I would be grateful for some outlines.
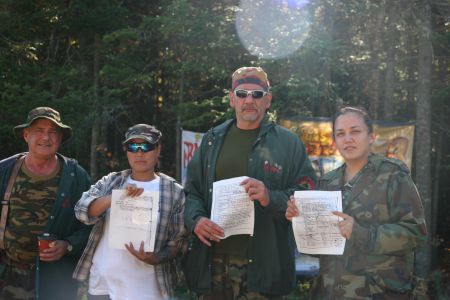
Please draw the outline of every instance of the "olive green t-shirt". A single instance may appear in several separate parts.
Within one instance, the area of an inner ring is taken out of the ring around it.
[[[248,130],[241,130],[234,124],[227,133],[217,159],[215,174],[216,181],[236,177],[248,175],[248,162],[250,153],[258,135],[260,129]],[[249,235],[234,235],[222,240],[214,246],[214,252],[218,254],[228,254],[245,257],[248,249]]]

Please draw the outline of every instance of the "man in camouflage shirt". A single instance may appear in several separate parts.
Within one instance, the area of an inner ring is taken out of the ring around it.
[[[26,123],[15,127],[14,131],[17,136],[23,137],[28,146],[28,152],[15,155],[0,161],[0,194],[3,200],[14,167],[17,162],[19,169],[14,179],[9,200],[2,205],[2,211],[8,209],[6,226],[4,226],[4,247],[1,251],[0,272],[0,299],[75,299],[77,295],[77,282],[72,279],[71,275],[76,263],[86,244],[90,229],[76,220],[73,208],[83,191],[89,188],[90,180],[86,171],[74,160],[56,153],[61,143],[71,137],[71,128],[62,123],[58,112],[48,107],[39,107],[30,111]],[[57,240],[50,244],[50,248],[39,254],[37,237],[44,233],[54,234]]]

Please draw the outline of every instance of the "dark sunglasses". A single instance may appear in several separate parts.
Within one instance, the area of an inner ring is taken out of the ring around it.
[[[134,153],[137,153],[139,149],[144,153],[146,153],[152,151],[157,148],[158,144],[142,143],[130,143],[126,144],[126,151]]]
[[[240,89],[234,91],[234,95],[239,98],[247,98],[250,93],[252,97],[254,99],[260,99],[266,95],[267,93],[266,91],[260,90],[246,90]]]

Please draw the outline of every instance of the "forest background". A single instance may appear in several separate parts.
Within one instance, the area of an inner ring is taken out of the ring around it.
[[[60,111],[63,121],[74,128],[74,138],[60,149],[62,153],[78,159],[95,180],[111,171],[123,169],[128,166],[120,144],[128,126],[138,123],[154,124],[163,131],[163,148],[160,167],[166,173],[179,178],[180,128],[203,132],[234,114],[229,108],[227,92],[231,84],[231,73],[240,66],[262,66],[268,74],[273,88],[273,104],[270,112],[271,118],[330,117],[341,104],[366,106],[375,120],[392,121],[413,121],[416,126],[412,174],[421,194],[426,213],[429,235],[427,244],[418,251],[416,263],[418,276],[423,277],[430,288],[428,293],[433,299],[449,297],[450,245],[450,209],[448,180],[450,165],[450,0],[444,0],[240,0],[123,0],[0,0],[0,159],[24,150],[26,145],[12,134],[12,127],[24,122],[30,109],[37,106],[50,106]]]

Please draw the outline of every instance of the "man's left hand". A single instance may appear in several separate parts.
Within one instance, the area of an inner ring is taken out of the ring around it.
[[[252,201],[259,201],[262,206],[264,207],[268,206],[270,200],[268,191],[263,182],[253,178],[248,178],[241,182],[242,187],[243,185],[244,187],[246,192]]]
[[[39,253],[40,259],[42,261],[48,261],[46,262],[56,261],[60,260],[68,251],[68,247],[69,243],[67,241],[63,240],[57,240],[51,243],[50,244],[50,248],[46,249]]]

